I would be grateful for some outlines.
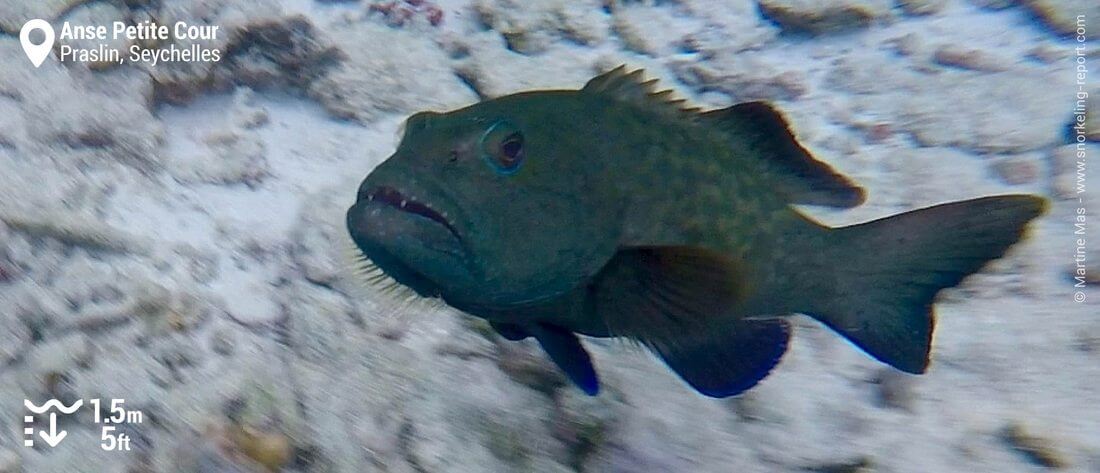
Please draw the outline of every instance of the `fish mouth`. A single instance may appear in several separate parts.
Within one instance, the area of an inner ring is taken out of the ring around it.
[[[435,222],[446,228],[458,241],[462,240],[454,225],[449,221],[446,213],[435,210],[431,206],[397,190],[389,186],[379,186],[374,188],[359,200],[379,203],[393,208],[401,212],[419,216]]]
[[[443,292],[440,282],[462,276],[467,259],[463,241],[447,213],[417,198],[415,194],[387,185],[363,184],[360,189],[355,203],[347,210],[346,223],[351,238],[362,254],[386,275],[422,296],[437,297]]]

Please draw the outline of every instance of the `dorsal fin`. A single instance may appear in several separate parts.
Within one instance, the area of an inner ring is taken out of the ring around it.
[[[621,65],[613,69],[595,77],[587,82],[581,91],[606,96],[624,102],[661,111],[662,110],[677,115],[693,115],[701,109],[685,106],[686,100],[673,98],[673,91],[669,89],[657,90],[658,79],[645,80],[644,69],[637,69],[628,72],[625,65]]]
[[[700,123],[714,128],[728,136],[734,147],[748,149],[768,176],[793,203],[848,208],[860,205],[865,199],[864,191],[844,176],[838,173],[827,164],[817,160],[798,143],[781,113],[765,102],[747,102],[723,109],[709,111],[698,115]]]
[[[687,106],[685,100],[675,98],[672,90],[657,90],[657,79],[645,80],[642,68],[628,71],[625,65],[620,66],[593,78],[582,88],[583,92],[601,95],[649,109],[666,112],[673,116],[696,120],[701,124],[717,130],[727,136],[734,147],[748,149],[762,170],[793,203],[848,208],[860,205],[865,199],[864,191],[826,164],[817,160],[798,143],[783,116],[766,102],[747,102],[723,109],[703,112],[698,108]]]

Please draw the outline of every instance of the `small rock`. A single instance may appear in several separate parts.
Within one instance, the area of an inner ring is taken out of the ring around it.
[[[394,27],[403,27],[411,23],[420,22],[428,26],[437,27],[441,25],[446,14],[441,7],[433,2],[425,0],[375,0],[369,4],[367,13],[381,15],[387,25]],[[347,0],[321,0],[326,2],[343,1]]]
[[[912,33],[909,33],[902,36],[891,38],[883,43],[900,56],[911,56],[921,51],[922,45],[918,36]]]
[[[556,50],[548,52],[537,58],[519,54],[482,42],[478,42],[470,45],[470,56],[456,65],[454,73],[461,78],[483,99],[493,98],[525,90],[544,88],[580,87],[592,77],[591,71],[581,67],[577,64],[581,59],[568,51]],[[571,61],[577,66],[564,70],[558,65],[558,61]]]
[[[871,126],[867,129],[867,137],[870,142],[875,143],[884,141],[894,134],[891,127],[888,123],[878,123]]]
[[[613,30],[627,49],[643,54],[656,55],[662,46],[655,42],[658,38],[651,34],[654,23],[667,17],[662,9],[644,8],[619,8],[615,10],[613,18]]]
[[[294,454],[293,444],[288,436],[280,432],[270,431],[262,431],[246,427],[230,426],[228,436],[238,449],[251,460],[263,466],[269,471],[274,472],[281,471],[284,466],[288,465]]]
[[[877,389],[877,401],[884,407],[912,411],[916,395],[913,389],[913,377],[891,368],[881,368],[873,381]]]
[[[1010,185],[1017,185],[1028,184],[1034,182],[1038,179],[1040,172],[1038,164],[1032,160],[1021,157],[1011,157],[995,161],[992,165],[994,172],[999,176],[1001,180]]]
[[[165,327],[172,332],[187,332],[196,328],[210,316],[210,305],[208,301],[212,297],[201,297],[193,293],[181,292],[173,294],[171,303],[165,316]]]
[[[294,341],[293,352],[303,361],[313,363],[317,366],[324,366],[332,360],[343,359],[348,349],[349,328],[347,322],[352,318],[349,314],[353,309],[345,298],[332,291],[324,291],[309,287],[298,291],[286,290],[287,299],[279,303],[288,313],[287,330],[293,334]]]
[[[592,45],[601,42],[607,37],[608,19],[599,0],[566,1],[558,0],[531,0],[527,1],[507,0],[476,0],[473,7],[483,24],[500,33],[507,42],[510,49],[525,54],[538,54],[547,50],[552,43],[560,39],[568,39],[581,44]]]
[[[25,66],[34,67],[24,58],[3,59],[4,48],[0,48],[0,60],[9,66],[0,69],[0,95],[19,97],[22,102],[22,119],[15,123],[24,129],[25,137],[35,144],[35,148],[25,149],[39,155],[49,154],[64,170],[76,167],[109,168],[121,162],[141,172],[152,172],[160,167],[161,147],[164,132],[163,125],[154,115],[148,98],[152,89],[152,79],[135,67],[121,67],[90,74],[80,68],[71,68],[51,60],[32,71],[20,71]],[[32,80],[40,86],[31,88],[20,85]],[[7,84],[14,86],[10,91],[4,90]]]
[[[43,237],[55,239],[68,245],[83,247],[92,250],[142,254],[148,253],[151,243],[113,227],[99,220],[86,215],[51,209],[39,209],[32,212],[0,209],[0,220],[11,228],[35,237]]]
[[[555,406],[555,412],[551,419],[551,433],[568,447],[570,459],[567,463],[578,471],[585,471],[589,458],[597,452],[605,448],[609,440],[614,437],[620,421],[624,415],[620,408],[624,405],[614,391],[605,390],[602,396],[594,397],[583,394],[578,390],[573,389],[562,392]]]
[[[173,249],[173,257],[186,262],[187,273],[196,283],[203,284],[209,283],[218,278],[221,272],[220,261],[219,257],[211,251],[201,249],[188,245],[182,245]]]
[[[343,224],[343,207],[339,188],[325,188],[318,192],[306,196],[299,210],[298,221],[292,229],[292,243],[289,249],[292,258],[307,280],[317,284],[332,286],[342,276],[347,276],[355,262],[355,254]]]
[[[245,87],[241,87],[236,90],[233,97],[232,118],[233,123],[237,126],[246,129],[251,129],[258,128],[268,123],[269,119],[268,111],[264,107],[256,105],[255,93],[252,89]]]
[[[1089,39],[1095,39],[1100,38],[1100,30],[1087,24],[1082,25],[1081,22],[1087,22],[1093,19],[1100,18],[1100,4],[1094,0],[1023,0],[1033,13],[1056,32],[1063,35],[1072,36],[1083,34]]]
[[[241,452],[237,450],[225,432],[225,427],[207,427],[204,432],[184,436],[176,444],[175,452],[171,457],[172,467],[170,471],[176,471],[182,473],[262,473],[268,470],[252,461]]]
[[[306,16],[287,15],[275,0],[252,0],[213,5],[205,2],[185,3],[157,10],[148,20],[170,25],[180,21],[197,26],[220,26],[220,33],[216,38],[183,41],[176,46],[183,49],[194,47],[219,51],[222,59],[217,62],[182,61],[159,64],[148,71],[156,83],[155,96],[158,101],[183,104],[206,92],[229,92],[239,85],[245,85],[254,89],[266,89],[284,87],[303,89],[339,61],[339,52]]]
[[[1055,45],[1048,42],[1043,42],[1028,51],[1027,56],[1045,64],[1054,64],[1067,58],[1069,53],[1066,48]]]
[[[309,86],[309,94],[315,98],[333,115],[366,123],[390,113],[410,114],[422,110],[446,110],[475,101],[476,97],[450,69],[448,56],[427,37],[412,32],[364,22],[353,29],[332,32],[348,48],[342,52],[347,58]],[[398,45],[393,47],[361,47],[365,44],[379,44]]]
[[[898,4],[906,14],[918,16],[923,15],[928,15],[938,13],[943,10],[947,3],[947,0],[898,0]]]
[[[494,418],[489,417],[487,421],[479,425],[482,431],[482,443],[491,454],[505,464],[514,465],[528,464],[533,456],[538,452],[532,452],[532,446],[523,441],[526,437],[522,431],[517,431],[517,426]]]
[[[777,426],[790,424],[796,420],[793,413],[784,408],[784,403],[776,401],[774,396],[775,388],[767,385],[762,385],[757,389],[752,389],[727,400],[729,408],[736,416],[739,421],[747,423],[772,424]]]
[[[92,368],[95,362],[96,358],[100,353],[99,345],[91,340],[93,339],[85,336],[82,340],[82,345],[75,350],[73,356],[74,362],[77,367],[83,370],[86,370]]]
[[[0,367],[19,357],[25,352],[33,341],[31,328],[27,323],[19,318],[9,305],[0,317]],[[4,300],[7,306],[8,301]]]
[[[1078,333],[1075,337],[1074,347],[1084,353],[1092,354],[1100,356],[1100,324],[1096,324],[1091,326],[1086,327]]]
[[[287,87],[304,88],[338,62],[340,55],[337,49],[321,34],[308,17],[297,15],[276,17],[253,22],[236,31],[227,47],[227,56],[223,61],[226,74],[234,78],[234,82],[244,84],[256,89],[266,89],[276,87]]]
[[[1056,448],[1055,442],[1029,433],[1024,426],[1013,421],[1003,429],[1000,434],[1003,441],[1013,449],[1023,455],[1031,462],[1044,467],[1059,469],[1069,467],[1069,462]]]
[[[514,342],[498,342],[497,364],[500,369],[515,381],[538,391],[550,393],[566,385],[567,382],[560,370],[540,354],[535,354],[521,348],[514,346]]]
[[[1061,142],[1067,116],[1064,94],[1058,92],[1059,87],[1067,86],[1071,77],[1046,71],[1016,70],[1001,72],[977,72],[959,69],[946,70],[935,73],[924,73],[897,67],[893,58],[885,54],[867,54],[855,59],[841,58],[827,76],[826,85],[853,93],[854,107],[874,111],[881,116],[890,116],[897,132],[911,134],[920,145],[934,147],[955,147],[981,153],[1002,153],[1015,154],[1047,148]]]
[[[777,25],[761,17],[758,0],[726,0],[719,2],[712,0],[678,0],[676,1],[639,2],[645,4],[650,3],[676,5],[680,10],[667,13],[670,21],[683,22],[685,14],[691,19],[702,22],[702,24],[686,24],[692,30],[679,44],[680,51],[696,51],[704,58],[735,54],[745,51],[759,49],[776,39],[781,30]],[[667,34],[674,30],[662,31],[663,25],[659,23],[650,28],[649,34],[656,35]]]
[[[994,72],[1006,70],[1006,61],[995,57],[981,50],[973,49],[968,49],[961,46],[952,44],[939,47],[935,52],[932,59],[938,64],[946,66],[985,72]]]
[[[75,334],[37,344],[27,353],[26,363],[28,368],[24,373],[28,387],[32,393],[40,393],[47,398],[56,398],[68,403],[79,398],[73,390],[72,378],[70,374],[78,366],[78,361],[89,349],[83,334]]]
[[[794,100],[806,94],[810,88],[805,73],[799,70],[781,67],[749,53],[744,53],[736,56],[723,56],[712,61],[700,62],[692,60],[675,62],[671,65],[679,79],[688,85],[700,90],[716,91],[726,93],[736,102],[759,100]]]
[[[1000,10],[1010,8],[1020,4],[1021,0],[969,0],[970,3],[981,8],[992,10]]]
[[[252,187],[259,184],[270,173],[266,156],[264,143],[254,132],[232,130],[213,132],[204,137],[205,153],[174,157],[170,162],[169,171],[176,179],[184,183],[243,184]]]
[[[235,343],[233,334],[229,330],[223,329],[217,329],[210,335],[210,345],[212,350],[216,353],[225,356],[233,355]]]
[[[869,457],[861,457],[852,460],[836,462],[831,462],[803,467],[802,470],[809,473],[858,473],[869,472],[873,470],[873,463]]]
[[[760,0],[759,5],[763,14],[777,23],[786,31],[796,33],[807,33],[815,35],[861,28],[867,26],[875,20],[888,16],[893,5],[890,0]]]

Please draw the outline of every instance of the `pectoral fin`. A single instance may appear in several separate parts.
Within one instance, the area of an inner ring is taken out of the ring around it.
[[[595,310],[605,321],[613,334],[638,340],[656,353],[683,379],[702,394],[713,397],[725,397],[737,394],[753,386],[766,376],[786,351],[789,336],[788,323],[779,318],[743,319],[736,314],[737,306],[751,290],[745,267],[729,256],[704,249],[672,247],[625,249],[616,255],[596,280]]]
[[[550,358],[566,375],[570,380],[586,393],[590,395],[596,395],[599,390],[598,379],[589,355],[575,334],[563,328],[544,324],[538,324],[527,328],[538,341]]]
[[[642,247],[620,250],[596,278],[596,313],[603,318],[612,335],[631,337],[649,345],[664,342],[696,327],[705,327],[713,320],[729,314],[739,302],[746,297],[750,289],[741,264],[729,256],[705,249],[686,247]]]

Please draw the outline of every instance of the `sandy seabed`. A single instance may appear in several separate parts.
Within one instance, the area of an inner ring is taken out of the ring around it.
[[[1100,209],[1085,162],[1100,154],[1100,127],[1093,122],[1073,131],[1074,109],[1100,110],[1100,5],[1087,1],[995,0],[706,0],[172,1],[0,0],[0,472],[745,472],[822,471],[949,472],[1100,471],[1100,257],[1093,224]],[[809,318],[798,317],[790,351],[769,378],[743,396],[721,401],[696,395],[652,355],[614,342],[587,339],[605,386],[600,397],[588,397],[568,384],[533,342],[504,342],[477,320],[421,302],[402,306],[347,276],[343,216],[361,178],[393,151],[403,118],[419,110],[445,110],[531,88],[574,88],[621,63],[640,68],[697,105],[717,108],[749,100],[770,100],[785,112],[806,148],[868,189],[868,203],[849,211],[806,210],[831,225],[850,224],[941,202],[1002,193],[1035,193],[1051,198],[1051,211],[1032,225],[1029,239],[962,285],[940,295],[931,369],[921,377],[900,374],[880,364]],[[216,50],[221,61],[61,63],[55,55],[35,69],[21,50],[18,30],[31,17],[77,24],[158,23],[219,26],[218,37],[174,42],[63,40],[73,48]],[[102,431],[89,408],[59,421],[69,435],[56,447],[24,447],[24,428],[49,429],[45,415],[25,424],[23,399],[49,400],[121,399],[144,420],[117,428],[130,439],[128,452],[102,450]],[[1074,288],[1075,254],[1081,252],[1089,284]],[[1080,245],[1073,224],[1081,217],[1093,242]]]

